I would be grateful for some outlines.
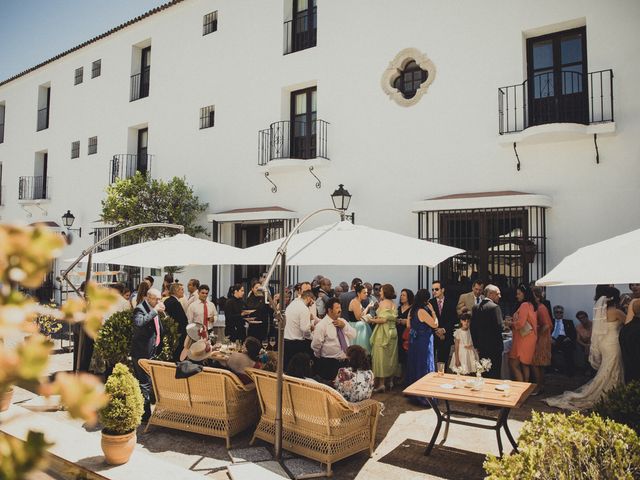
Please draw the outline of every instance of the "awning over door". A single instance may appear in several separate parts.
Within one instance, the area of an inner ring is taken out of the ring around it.
[[[270,206],[266,207],[255,207],[234,209],[211,214],[207,216],[208,222],[214,222],[223,223],[261,222],[275,220],[297,219],[299,216],[297,212],[278,206]]]

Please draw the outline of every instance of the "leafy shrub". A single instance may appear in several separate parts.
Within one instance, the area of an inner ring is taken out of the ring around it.
[[[126,365],[118,363],[114,368],[105,385],[105,391],[110,397],[108,403],[104,408],[100,410],[99,416],[105,433],[113,435],[122,435],[130,432],[134,430],[140,425],[144,407],[144,402],[138,381],[132,374]]]
[[[640,381],[633,381],[626,385],[621,385],[609,391],[594,407],[594,411],[603,417],[626,425],[633,429],[640,435]]]
[[[131,345],[133,330],[132,309],[115,313],[109,317],[99,331],[94,346],[94,355],[92,366],[95,372],[102,373],[118,363],[122,363],[132,368],[130,357]],[[172,361],[174,352],[179,341],[178,324],[171,317],[165,316],[161,321],[163,328],[163,334],[162,347],[157,359],[167,361]]]
[[[519,439],[519,453],[505,456],[500,459],[489,454],[484,466],[490,480],[527,480],[531,479],[552,480],[607,480],[612,479],[623,480],[631,480],[640,476],[640,441],[637,434],[628,427],[610,420],[606,420],[595,414],[587,416],[575,412],[568,416],[564,414],[543,414],[533,412],[532,420],[524,422]]]

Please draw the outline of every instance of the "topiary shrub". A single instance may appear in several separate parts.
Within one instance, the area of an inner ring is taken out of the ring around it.
[[[633,429],[640,435],[640,381],[633,381],[626,385],[620,385],[609,391],[594,407],[594,411],[603,417],[626,425]]]
[[[122,363],[132,368],[130,355],[133,330],[132,309],[115,313],[109,317],[99,331],[95,341],[92,368],[95,373],[103,373],[109,370],[117,363]],[[157,358],[164,361],[172,361],[174,352],[179,341],[178,324],[170,316],[161,317],[163,331],[162,347]]]
[[[110,397],[108,403],[99,413],[100,422],[102,423],[104,433],[112,435],[123,435],[131,432],[137,428],[140,424],[144,408],[144,402],[138,381],[131,373],[128,367],[122,363],[118,363],[114,368],[105,385],[105,391]]]
[[[131,342],[133,329],[132,310],[126,310],[115,313],[108,318],[98,332],[94,347],[94,356],[92,364],[93,370],[97,373],[103,373],[108,369],[110,369],[118,363],[123,363],[131,368],[130,352],[131,348]]]
[[[519,453],[497,458],[489,454],[483,466],[490,480],[553,480],[557,479],[566,480],[631,480],[640,477],[640,441],[637,434],[628,427],[610,420],[606,420],[595,414],[585,416],[579,413],[566,414],[543,414],[534,411],[532,419],[524,423],[519,439]]]

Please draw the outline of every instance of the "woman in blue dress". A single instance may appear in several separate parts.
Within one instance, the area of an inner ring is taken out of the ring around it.
[[[416,294],[410,312],[410,322],[409,345],[407,364],[406,384],[410,385],[424,376],[428,373],[435,371],[434,364],[433,329],[438,327],[438,322],[435,314],[431,306],[428,302],[429,298],[429,292],[425,289],[420,289]],[[425,406],[429,406],[425,398],[409,396],[409,399],[413,402]]]
[[[361,302],[368,297],[368,293],[367,288],[363,285],[357,285],[355,288],[356,296],[349,304],[348,319],[350,324],[357,332],[356,338],[350,343],[352,344],[362,346],[370,355],[371,351],[370,338],[371,338],[372,330],[370,326],[364,318],[372,304],[371,301],[367,307],[368,308],[363,308]]]

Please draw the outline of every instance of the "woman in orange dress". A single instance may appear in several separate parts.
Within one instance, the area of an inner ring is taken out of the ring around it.
[[[521,381],[528,382],[530,375],[530,367],[532,363],[536,347],[537,339],[537,317],[535,300],[529,287],[525,285],[520,285],[516,291],[516,298],[520,304],[510,323],[513,333],[512,347],[509,353],[509,363],[512,374],[516,381]]]
[[[542,301],[544,299],[543,292],[541,287],[533,287],[532,292],[537,304],[537,312],[538,334],[535,352],[532,365],[537,386],[532,395],[543,393],[544,387],[544,367],[551,365],[551,334],[553,325],[549,311]]]

